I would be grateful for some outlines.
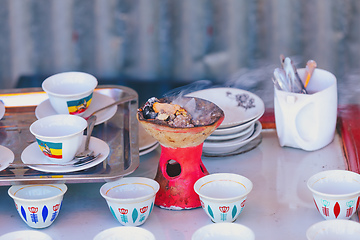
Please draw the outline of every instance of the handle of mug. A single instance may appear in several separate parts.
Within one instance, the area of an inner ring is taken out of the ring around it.
[[[287,142],[294,142],[299,146],[297,147],[303,148],[307,143],[307,141],[303,139],[300,135],[296,125],[296,119],[300,111],[309,104],[311,103],[310,101],[305,99],[301,103],[300,105],[298,102],[299,100],[297,96],[293,95],[287,95],[285,96],[285,100],[284,102],[280,101],[278,102],[282,110],[286,109],[286,110],[288,114],[283,114],[284,118],[283,119],[285,128],[283,130],[284,140],[285,144]],[[293,138],[294,139],[286,139],[286,136]],[[290,133],[291,134],[286,134],[286,133]]]

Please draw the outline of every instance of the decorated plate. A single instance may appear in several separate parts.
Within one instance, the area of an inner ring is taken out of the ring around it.
[[[190,97],[195,97],[204,99],[212,102],[221,108],[224,112],[225,116],[224,120],[219,127],[219,129],[226,128],[239,125],[247,122],[256,118],[264,114],[265,108],[264,103],[261,98],[254,94],[250,92],[243,90],[235,88],[211,88],[190,93],[185,96]]]

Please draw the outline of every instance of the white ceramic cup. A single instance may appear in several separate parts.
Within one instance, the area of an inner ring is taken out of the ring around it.
[[[115,227],[108,229],[105,230],[99,233],[95,236],[93,240],[155,240],[155,236],[149,231],[145,229],[140,227],[130,226],[122,226],[120,227]]]
[[[64,114],[59,114],[42,118],[37,120],[31,124],[30,128],[30,132],[34,135],[41,150],[46,157],[53,162],[58,163],[63,163],[68,162],[72,160],[79,149],[82,143],[83,139],[83,133],[87,125],[87,121],[83,118],[79,116]]]
[[[313,151],[324,147],[331,143],[334,137],[337,117],[337,81],[335,76],[331,72],[316,68],[307,87],[308,94],[302,94],[287,92],[274,88],[274,104],[276,127],[278,137],[280,145],[302,149],[308,151]],[[297,69],[301,79],[305,79],[305,69]]]
[[[43,81],[42,86],[43,89],[48,95],[50,103],[56,112],[60,114],[82,115],[86,109],[90,106],[92,99],[93,92],[96,87],[98,83],[97,79],[93,76],[87,73],[79,72],[65,72],[63,73],[56,74],[49,77]]]
[[[343,170],[330,170],[326,171],[323,171],[316,174],[309,178],[307,185],[313,196],[314,204],[319,212],[326,220],[335,219],[349,219],[356,212],[360,202],[360,174],[351,171]]]
[[[49,235],[42,232],[38,230],[20,230],[18,231],[10,232],[0,236],[0,240],[53,240]]]
[[[343,220],[335,219],[333,220],[323,221],[316,223],[309,227],[306,233],[307,239],[310,240],[358,240],[360,235],[360,223],[354,221],[348,220]]]
[[[116,181],[107,183],[105,183],[100,189],[100,193],[107,203],[111,213],[122,225],[129,226],[138,226],[143,224],[148,218],[151,213],[154,206],[155,197],[160,187],[158,183],[153,179],[141,177],[126,177]]]
[[[202,207],[206,213],[211,219],[214,222],[234,222],[243,211],[248,194],[252,191],[253,185],[249,179],[241,175],[230,173],[218,173],[207,175],[197,180],[194,185],[194,190],[199,196]]]
[[[219,239],[230,240],[234,239],[239,240],[255,240],[255,235],[253,231],[249,228],[243,225],[234,223],[222,222],[221,223],[206,225],[197,230],[192,236],[192,240],[210,240]]]
[[[14,200],[16,208],[20,216],[25,223],[29,226],[33,228],[44,228],[50,226],[54,221],[57,217],[61,208],[63,197],[68,187],[64,184],[39,184],[37,185],[16,185],[12,186],[8,189],[8,193],[10,197]]]

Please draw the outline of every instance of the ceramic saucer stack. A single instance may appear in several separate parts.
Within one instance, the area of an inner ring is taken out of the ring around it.
[[[141,124],[138,124],[139,138],[139,156],[141,156],[151,152],[157,148],[159,144],[158,141],[145,131]]]
[[[223,87],[225,88],[213,88],[202,90],[187,94],[186,96],[190,96],[205,99],[214,103],[220,107],[224,111],[225,117],[222,123],[205,141],[203,145],[203,155],[208,156],[225,156],[238,154],[249,150],[257,146],[261,141],[260,135],[262,128],[261,124],[258,120],[263,114],[265,110],[264,101],[256,95],[250,92],[240,89]]]

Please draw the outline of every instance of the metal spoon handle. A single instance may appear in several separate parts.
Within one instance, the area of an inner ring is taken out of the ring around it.
[[[84,165],[89,163],[97,159],[97,158],[102,155],[100,153],[95,156],[92,156],[85,159],[81,161],[65,163],[61,164],[53,163],[11,163],[7,166],[12,167],[18,167],[37,166],[73,166],[75,167]]]
[[[92,132],[95,125],[95,124],[97,117],[94,115],[93,115],[86,121],[88,121],[87,134],[85,143],[85,147],[84,151],[90,150],[89,149],[89,144]]]
[[[115,105],[116,105],[127,102],[134,99],[134,96],[130,95],[120,99],[120,100],[114,102],[95,111],[88,116],[83,118],[85,118],[87,120],[92,116],[99,112]]]

